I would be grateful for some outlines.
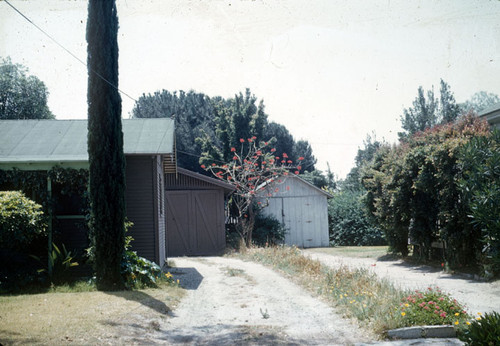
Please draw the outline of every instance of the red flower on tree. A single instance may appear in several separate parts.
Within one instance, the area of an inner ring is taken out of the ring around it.
[[[231,146],[229,150],[233,153],[240,152],[234,155],[231,162],[224,164],[212,164],[208,167],[202,165],[201,167],[212,172],[216,178],[220,179],[233,186],[235,190],[231,199],[238,211],[238,224],[237,229],[245,240],[247,244],[251,244],[251,238],[255,213],[254,206],[262,208],[269,203],[254,203],[256,198],[265,199],[280,191],[279,185],[283,184],[290,172],[295,171],[296,175],[301,166],[296,167],[285,152],[282,156],[283,158],[280,164],[280,157],[275,155],[276,149],[267,147],[269,143],[265,142],[258,143],[255,136],[245,140],[240,138],[241,150]],[[285,190],[289,190],[289,185]]]

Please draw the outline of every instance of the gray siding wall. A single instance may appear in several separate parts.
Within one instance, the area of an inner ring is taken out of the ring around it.
[[[276,192],[273,188],[272,195],[268,200],[269,204],[262,212],[267,215],[272,215],[284,224],[287,229],[287,233],[285,237],[285,243],[288,245],[295,245],[301,247],[327,247],[329,244],[327,199],[326,195],[303,182],[299,179],[291,177],[282,180],[282,183],[276,186],[279,190]]]
[[[155,216],[155,201],[157,198],[155,191],[156,169],[155,165],[156,157],[148,156],[132,156],[128,155],[126,158],[126,180],[127,184],[126,191],[127,215],[128,220],[134,224],[127,234],[133,237],[132,246],[132,250],[137,251],[138,255],[144,257],[161,265],[156,257],[157,238],[155,222],[158,220]]]

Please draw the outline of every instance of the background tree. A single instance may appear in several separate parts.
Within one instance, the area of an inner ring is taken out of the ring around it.
[[[44,83],[35,76],[28,75],[28,70],[21,65],[12,63],[9,57],[0,61],[0,119],[54,119],[55,117],[49,109],[47,103],[49,93]]]
[[[201,153],[201,145],[195,140],[206,135],[212,139],[215,135],[214,127],[215,111],[212,100],[206,95],[192,91],[186,92],[182,91],[170,93],[167,89],[153,94],[143,95],[138,99],[132,111],[133,118],[154,118],[169,117],[175,119],[175,132],[176,138],[177,160],[179,166],[194,171],[201,172],[199,162],[199,158],[196,154]]]
[[[192,91],[186,93],[182,91],[171,93],[165,90],[142,96],[136,104],[132,112],[133,117],[141,118],[162,117],[171,117],[175,115],[176,133],[176,141],[178,153],[178,163],[181,167],[200,172],[199,164],[200,156],[207,156],[218,162],[225,162],[230,161],[233,155],[229,149],[239,144],[240,138],[248,139],[253,136],[269,141],[272,137],[276,138],[277,151],[286,154],[295,161],[299,155],[304,157],[304,171],[313,171],[316,160],[312,154],[312,149],[309,143],[303,140],[296,142],[285,126],[268,121],[268,116],[265,112],[264,102],[251,93],[247,88],[244,93],[237,94],[232,98],[226,99],[218,96],[210,98],[206,95]]]
[[[456,102],[449,85],[442,79],[440,81],[440,95],[439,99],[435,98],[433,88],[427,91],[427,99],[421,85],[418,89],[418,94],[416,98],[413,102],[413,107],[403,110],[403,116],[401,116],[402,128],[406,131],[398,133],[401,140],[407,138],[416,133],[423,131],[428,128],[431,128],[440,123],[443,124],[455,121],[463,113],[460,107]]]
[[[88,49],[88,133],[89,171],[89,196],[91,207],[90,224],[91,242],[95,249],[95,259],[94,264],[97,288],[101,290],[118,290],[125,288],[121,273],[121,263],[124,256],[125,238],[125,160],[123,150],[123,137],[121,121],[121,98],[118,91],[118,46],[117,41],[118,21],[115,1],[90,0],[88,8],[87,35]]]
[[[453,94],[450,89],[450,87],[442,78],[440,81],[440,95],[439,112],[440,122],[444,124],[455,121],[461,115],[462,111],[459,105],[457,104]]]
[[[427,91],[427,99],[422,85],[418,89],[418,94],[413,103],[413,107],[403,110],[403,114],[401,117],[401,121],[404,132],[397,133],[400,138],[406,138],[416,133],[424,130],[433,126],[437,123],[437,112],[438,102],[434,95],[434,90],[432,89]]]
[[[466,113],[470,111],[470,110],[474,111],[478,113],[500,102],[500,98],[498,95],[484,91],[479,91],[471,96],[467,101],[460,105],[461,109]]]

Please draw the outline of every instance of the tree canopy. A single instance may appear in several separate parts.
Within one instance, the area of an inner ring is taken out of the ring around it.
[[[55,119],[47,104],[47,101],[49,93],[44,83],[34,75],[28,75],[28,69],[19,64],[12,63],[10,58],[0,59],[0,119]]]
[[[440,123],[444,124],[455,121],[462,114],[462,110],[457,103],[451,90],[449,85],[442,79],[440,81],[440,95],[439,99],[435,97],[434,91],[434,87],[425,92],[422,86],[418,87],[417,96],[413,102],[411,107],[404,109],[401,117],[401,124],[404,131],[398,133],[400,139],[407,138],[416,133],[421,132]]]
[[[312,149],[309,143],[304,140],[295,141],[293,137],[283,125],[268,121],[268,116],[265,111],[264,102],[251,93],[247,88],[244,93],[239,93],[230,98],[226,99],[219,96],[213,97],[192,91],[187,92],[181,91],[172,93],[166,90],[147,95],[143,94],[136,103],[131,116],[139,118],[170,117],[175,118],[178,164],[182,167],[193,171],[204,172],[200,168],[200,164],[205,162],[200,157],[216,162],[227,162],[231,160],[234,154],[229,149],[238,145],[241,138],[245,140],[254,136],[261,140],[268,141],[274,137],[277,152],[286,153],[295,162],[300,155],[304,157],[304,171],[313,171],[316,160],[312,153]]]
[[[470,110],[474,111],[478,113],[496,104],[500,103],[500,98],[498,95],[484,91],[479,91],[471,96],[467,101],[460,105],[462,109],[466,112],[470,111]]]

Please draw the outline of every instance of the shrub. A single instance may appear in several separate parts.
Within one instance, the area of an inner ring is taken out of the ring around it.
[[[328,201],[328,208],[330,231],[330,239],[331,245],[338,246],[357,246],[380,245],[387,244],[380,229],[372,224],[372,223],[362,199],[364,193],[360,191],[345,190],[334,194],[333,198]]]
[[[462,333],[459,333],[459,339],[469,345],[488,345],[486,346],[500,345],[500,314],[496,311],[491,313],[485,313],[484,315],[469,323]]]
[[[15,250],[24,251],[36,238],[46,235],[46,230],[47,226],[41,206],[28,198],[21,192],[17,191],[0,191],[0,247]]]
[[[261,214],[257,214],[255,218],[253,233],[253,243],[259,246],[274,245],[280,244],[285,240],[286,229],[283,224],[274,217],[270,215],[268,216]]]
[[[457,325],[464,324],[470,317],[466,312],[464,306],[462,305],[438,288],[429,287],[428,289],[422,292],[418,290],[403,298],[398,310],[401,317],[401,327],[421,325]]]
[[[121,264],[121,271],[123,279],[127,288],[131,289],[149,287],[157,287],[157,282],[161,276],[161,268],[156,264],[142,257],[138,256],[136,252],[134,251],[127,250]]]

